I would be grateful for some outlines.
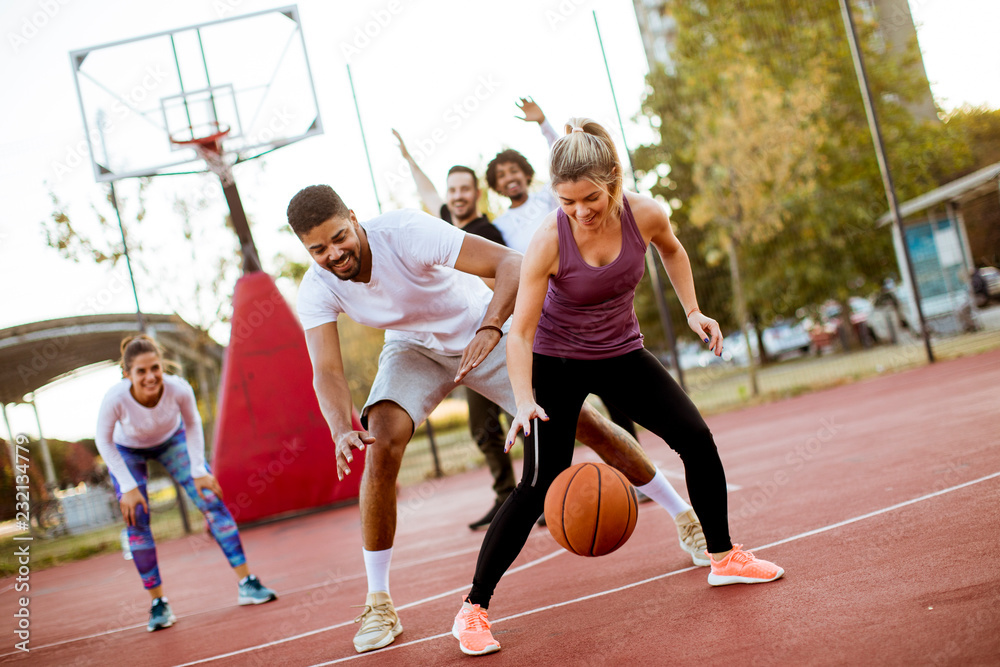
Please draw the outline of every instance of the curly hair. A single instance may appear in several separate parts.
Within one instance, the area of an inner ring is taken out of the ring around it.
[[[348,216],[349,210],[337,193],[329,185],[313,185],[302,189],[291,199],[286,211],[289,225],[296,234],[300,237],[331,218],[339,218]]]
[[[517,151],[512,149],[508,149],[498,153],[495,157],[488,165],[486,173],[487,182],[490,188],[499,193],[497,189],[497,181],[496,172],[500,164],[512,163],[518,166],[525,174],[527,178],[527,184],[530,185],[535,172],[525,157]]]

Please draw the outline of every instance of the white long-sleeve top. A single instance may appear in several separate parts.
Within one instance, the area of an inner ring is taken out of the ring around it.
[[[118,484],[122,495],[138,486],[115,444],[136,449],[151,448],[164,443],[175,433],[183,421],[192,477],[206,476],[204,436],[193,390],[184,379],[171,375],[163,375],[164,388],[160,400],[152,409],[139,403],[130,392],[131,382],[125,378],[113,386],[106,394],[100,407],[95,440],[98,450]]]

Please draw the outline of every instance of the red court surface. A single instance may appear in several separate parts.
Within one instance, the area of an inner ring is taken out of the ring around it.
[[[166,631],[146,633],[147,597],[131,564],[114,553],[30,575],[31,653],[16,652],[12,630],[0,650],[0,661],[41,665],[313,665],[346,662],[401,665],[664,664],[845,665],[1000,665],[1000,570],[992,558],[1000,529],[1000,350],[710,418],[729,478],[732,538],[785,567],[785,578],[770,584],[713,588],[706,583],[707,569],[694,567],[678,546],[670,515],[651,503],[641,505],[637,529],[628,543],[609,556],[590,560],[562,551],[543,528],[535,528],[523,553],[497,589],[490,611],[501,652],[476,659],[462,655],[450,632],[452,619],[469,587],[482,534],[465,528],[492,502],[486,469],[406,488],[401,495],[391,588],[405,630],[389,648],[358,655],[352,645],[356,614],[366,592],[356,505],[248,530],[242,533],[252,569],[281,595],[278,601],[258,607],[236,607],[236,584],[215,544],[202,536],[159,545],[161,571],[178,623]],[[680,462],[664,443],[645,433],[642,442],[679,487]],[[17,602],[12,579],[0,581],[0,614],[10,625]],[[577,460],[593,458],[588,450],[578,450]]]

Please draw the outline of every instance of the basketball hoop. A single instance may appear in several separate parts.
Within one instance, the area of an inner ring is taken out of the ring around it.
[[[222,139],[231,132],[228,125],[213,122],[188,128],[177,133],[170,135],[170,140],[174,145],[192,147],[207,164],[210,170],[220,178],[225,186],[233,184],[232,166],[226,159],[222,151]]]

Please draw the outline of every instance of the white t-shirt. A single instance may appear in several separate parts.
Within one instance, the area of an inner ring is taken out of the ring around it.
[[[507,246],[524,254],[535,232],[548,213],[559,207],[559,203],[547,187],[543,190],[529,194],[527,201],[519,207],[509,209],[493,221],[494,226],[500,231]]]
[[[341,280],[328,270],[313,262],[305,274],[298,291],[297,310],[304,329],[308,329],[336,321],[339,314],[344,313],[356,322],[386,331],[385,339],[410,341],[443,354],[461,355],[481,325],[493,293],[479,277],[453,269],[467,234],[439,219],[416,210],[400,210],[386,213],[361,224],[367,234],[372,257],[372,273],[368,283]]]
[[[535,232],[548,213],[559,207],[559,203],[547,185],[543,190],[530,194],[527,201],[521,207],[511,208],[492,222],[501,233],[507,246],[524,254]],[[540,125],[540,129],[550,148],[559,137],[556,132],[546,117]]]
[[[156,406],[150,408],[142,405],[130,394],[131,380],[124,379],[117,383],[107,392],[100,407],[95,440],[98,450],[118,484],[122,494],[138,487],[115,444],[135,449],[148,449],[164,443],[176,432],[183,422],[192,477],[206,476],[204,436],[193,389],[183,378],[171,375],[163,375],[163,393]]]

